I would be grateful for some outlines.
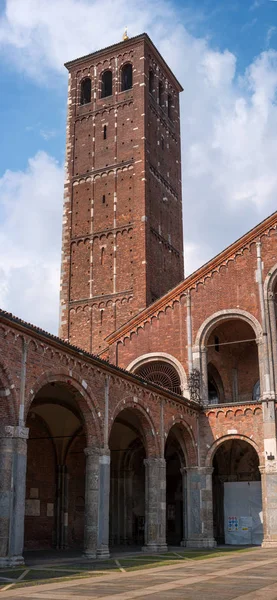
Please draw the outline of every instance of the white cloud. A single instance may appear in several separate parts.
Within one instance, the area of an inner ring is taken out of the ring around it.
[[[183,85],[181,105],[184,218],[187,264],[187,273],[206,261],[270,213],[276,209],[277,185],[276,157],[277,153],[277,53],[269,49],[256,58],[240,78],[236,70],[236,58],[228,49],[222,52],[211,47],[209,40],[193,37],[179,20],[181,13],[168,2],[155,0],[90,0],[7,0],[6,12],[0,23],[0,47],[23,72],[46,83],[65,72],[63,66],[64,61],[90,52],[120,40],[127,19],[130,36],[147,31]],[[29,294],[35,296],[37,305],[41,296],[34,277]],[[25,191],[28,187],[29,181],[26,173],[19,185],[26,202]],[[40,229],[45,217],[44,210],[36,212],[35,219]],[[58,306],[57,291],[52,284],[53,292],[48,304]],[[50,241],[45,240],[41,260],[52,250]],[[49,196],[49,178],[45,174],[43,193],[45,198]],[[11,303],[11,292],[7,292],[5,281],[0,292]],[[53,261],[57,266],[60,256],[56,240]],[[61,177],[59,168],[47,157],[48,164]],[[32,263],[31,252],[32,244],[29,240],[29,268]],[[59,233],[51,230],[52,240]],[[11,246],[5,257],[13,255]],[[39,320],[32,311],[29,318]],[[9,230],[13,239],[13,222]],[[55,213],[60,227],[60,214]],[[13,301],[16,311],[17,301],[16,296]],[[61,203],[61,192],[56,202]]]
[[[63,169],[57,164],[55,160],[43,152],[39,152],[35,157],[29,160],[27,169],[23,172],[16,172],[6,171],[0,181],[0,302],[2,308],[42,327],[56,333],[57,329],[57,312],[59,299],[60,249],[62,213],[62,201]]]

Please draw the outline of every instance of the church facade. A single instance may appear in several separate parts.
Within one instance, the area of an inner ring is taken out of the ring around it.
[[[187,278],[183,279],[183,253],[179,97],[182,88],[146,33],[66,64],[69,74],[66,161],[61,278],[60,338],[51,335],[0,310],[0,405],[1,423],[0,446],[0,565],[22,563],[24,549],[53,548],[80,548],[89,556],[108,556],[111,547],[143,547],[147,552],[165,551],[168,546],[213,547],[217,544],[261,544],[267,547],[277,545],[277,469],[276,426],[277,357],[276,305],[277,293],[277,212],[272,215]]]

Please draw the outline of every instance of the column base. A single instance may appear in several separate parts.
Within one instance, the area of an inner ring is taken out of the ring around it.
[[[99,558],[110,558],[109,546],[101,546],[101,547],[97,549],[96,553],[96,557]]]
[[[95,559],[97,556],[96,552],[90,551],[84,551],[83,553],[83,557],[87,559]]]
[[[168,552],[168,549],[167,544],[148,544],[150,545],[146,545],[141,548],[142,552],[151,554],[152,553],[159,553]]]
[[[217,546],[217,542],[212,538],[203,538],[201,539],[190,539],[186,540],[185,544],[187,548],[214,548]]]
[[[261,545],[262,548],[276,548],[277,546],[277,540],[264,540]]]
[[[0,557],[0,568],[10,567],[19,566],[25,565],[25,562],[23,556],[12,556],[8,557]]]

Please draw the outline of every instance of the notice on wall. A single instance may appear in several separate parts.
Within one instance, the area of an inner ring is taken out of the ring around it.
[[[229,516],[228,519],[228,531],[231,532],[238,531],[239,525],[239,521],[237,516]]]
[[[253,522],[253,518],[250,516],[241,516],[239,519],[239,526],[242,531],[246,531],[251,528],[252,528]]]

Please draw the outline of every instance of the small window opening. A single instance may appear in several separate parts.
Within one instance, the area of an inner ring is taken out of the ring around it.
[[[172,114],[173,111],[172,110],[173,106],[172,97],[169,93],[168,95],[168,115],[169,119],[173,120],[172,119],[173,115]]]
[[[159,84],[158,93],[158,102],[160,106],[162,106],[163,98],[163,94],[164,90],[162,82],[160,80]]]
[[[103,132],[103,138],[104,140],[107,139],[107,125],[104,125]]]
[[[106,201],[105,195],[105,193],[102,197],[102,203],[105,204],[105,199]]]
[[[152,70],[150,70],[149,73],[149,91],[152,95],[154,92],[154,74]]]
[[[102,308],[100,311],[100,322],[101,326],[103,322],[103,314],[104,310]]]
[[[101,249],[100,262],[100,264],[103,265],[104,257],[104,252],[105,250],[103,246]]]
[[[220,337],[216,336],[214,338],[215,351],[218,352],[219,352],[219,338]]]
[[[89,78],[85,78],[81,83],[81,91],[80,104],[83,105],[91,102],[91,79]]]
[[[125,64],[122,69],[122,76],[121,87],[122,91],[124,91],[132,88],[133,84],[132,78],[133,80],[132,73],[132,66],[129,62],[128,64]]]
[[[112,95],[112,73],[109,69],[102,74],[102,81],[101,96],[102,98],[107,97]]]

